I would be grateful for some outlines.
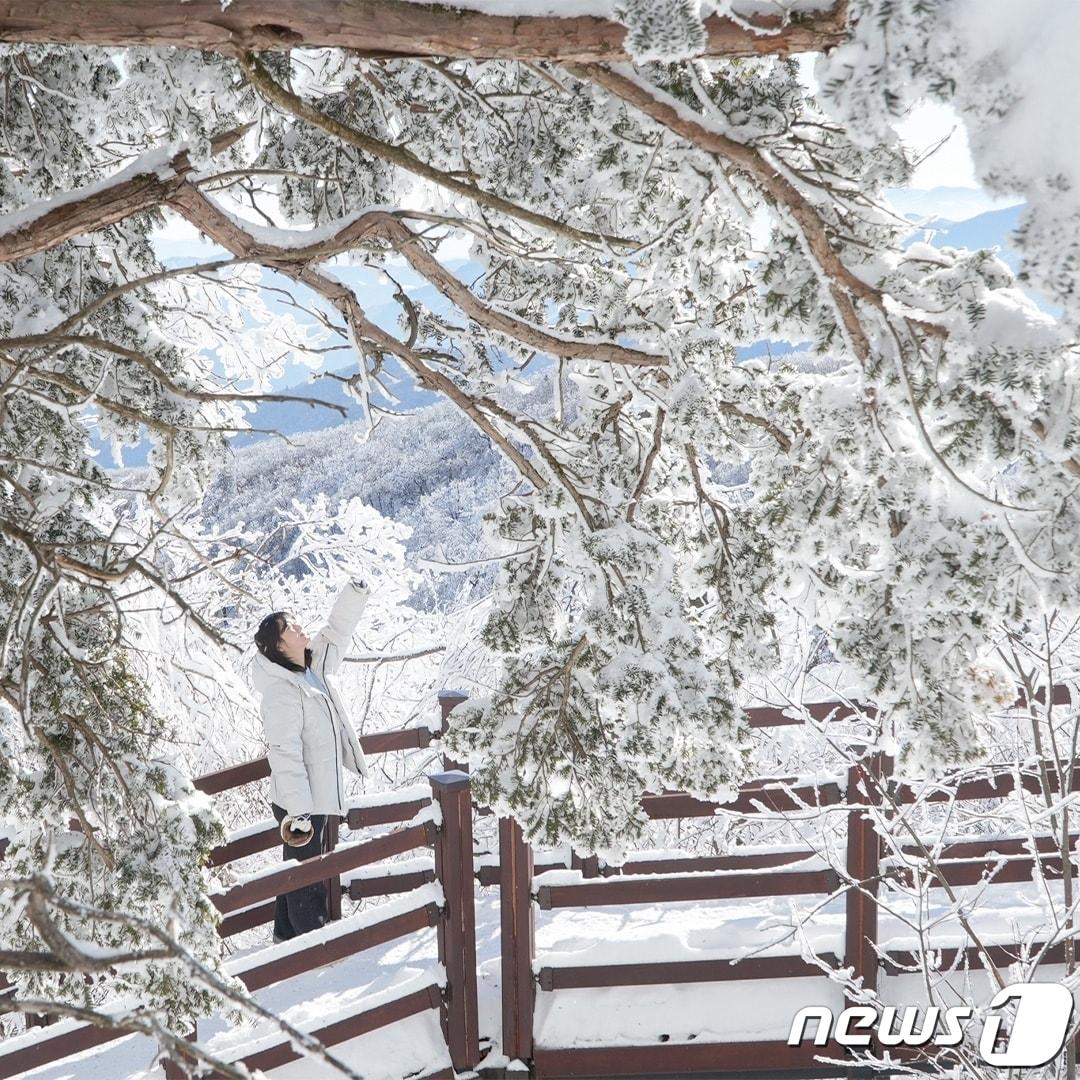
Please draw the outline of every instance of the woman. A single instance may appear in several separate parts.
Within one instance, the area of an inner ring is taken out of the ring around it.
[[[254,660],[253,683],[261,698],[260,708],[268,745],[272,810],[281,830],[284,858],[302,860],[323,853],[327,815],[345,815],[343,766],[365,777],[368,772],[364,755],[341,701],[329,679],[339,667],[367,602],[369,590],[363,581],[353,581],[345,586],[331,609],[327,626],[311,641],[299,623],[281,611],[265,616],[254,637],[258,652]],[[326,883],[321,881],[276,898],[274,941],[286,940],[324,925],[328,916]]]

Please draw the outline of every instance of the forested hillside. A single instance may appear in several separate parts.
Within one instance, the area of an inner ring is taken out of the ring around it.
[[[384,419],[369,435],[363,422],[346,423],[284,439],[268,438],[234,452],[208,492],[203,509],[209,526],[219,530],[243,523],[251,532],[270,534],[285,513],[322,495],[333,501],[359,498],[383,515],[413,530],[405,544],[412,566],[425,561],[453,564],[486,558],[481,531],[482,510],[504,488],[503,466],[491,445],[448,404],[441,405]],[[491,591],[493,563],[483,562],[454,573],[427,574],[424,584],[410,599],[410,604],[422,610],[445,610]],[[284,569],[302,573],[298,564]]]

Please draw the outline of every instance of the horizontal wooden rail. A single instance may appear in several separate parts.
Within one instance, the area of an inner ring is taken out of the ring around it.
[[[938,862],[932,867],[926,867],[922,872],[931,888],[950,886],[960,887],[974,885],[984,881],[993,884],[1025,883],[1034,880],[1035,859],[1028,856],[1004,859],[951,860]],[[1043,875],[1052,880],[1064,878],[1062,859],[1050,854],[1039,856]],[[898,866],[889,869],[883,876],[889,879],[898,881],[910,888],[915,886],[917,876],[914,867]]]
[[[545,967],[540,970],[538,977],[540,988],[546,991],[576,988],[602,988],[624,986],[700,982],[717,982],[815,976],[824,976],[822,968],[797,956],[778,956],[774,957],[751,957],[735,962],[730,959],[719,959],[628,964]],[[832,954],[822,954],[820,958],[834,968],[839,967],[839,959]]]
[[[431,803],[430,797],[403,802],[387,803],[371,806],[349,807],[346,818],[347,827],[352,831],[379,825],[408,821]]]
[[[50,1036],[46,1027],[32,1043],[7,1053],[3,1052],[3,1042],[0,1040],[0,1078],[16,1077],[42,1066],[125,1037],[131,1032],[89,1025],[80,1025]]]
[[[759,1075],[775,1080],[835,1080],[839,1075],[877,1077],[883,1074],[870,1070],[858,1071],[851,1066],[824,1065],[816,1058],[823,1056],[842,1061],[848,1059],[855,1065],[851,1053],[834,1042],[820,1049],[810,1041],[792,1048],[782,1041],[746,1041],[724,1043],[698,1042],[673,1044],[668,1042],[642,1046],[555,1048],[537,1047],[534,1054],[535,1075],[540,1078],[599,1077],[637,1078],[698,1077],[714,1079],[724,1073],[741,1078]],[[893,1057],[898,1060],[912,1055],[912,1048],[897,1047],[892,1050]]]
[[[434,869],[395,874],[391,873],[377,877],[354,879],[349,882],[348,891],[350,899],[356,901],[377,896],[382,897],[411,891],[435,880]]]
[[[203,775],[193,780],[194,787],[208,794],[215,794],[269,777],[270,769],[268,759],[264,756]],[[366,756],[397,751],[424,748],[440,737],[440,733],[425,727],[418,727],[363,735],[358,738]]]
[[[659,819],[690,817],[709,817],[723,812],[746,814],[759,813],[759,806],[767,811],[784,812],[797,812],[804,809],[838,804],[841,800],[839,784],[833,782],[817,785],[787,786],[781,780],[764,783],[754,781],[742,787],[737,798],[725,804],[697,799],[693,796],[677,792],[644,795],[640,802],[650,818]]]
[[[499,865],[484,865],[476,869],[475,878],[481,886],[493,886],[500,885],[501,869]],[[539,874],[551,870],[567,869],[567,863],[563,860],[556,861],[535,861],[533,867],[533,874]]]
[[[978,968],[984,967],[983,950],[975,946],[969,946],[961,949],[954,947],[934,949],[938,970],[948,970],[957,965]],[[994,966],[1004,967],[1017,962],[1025,955],[1034,956],[1045,946],[1044,941],[1023,946],[1016,944],[998,944],[983,946]],[[905,950],[890,950],[884,953],[883,966],[891,966],[900,969],[921,970],[921,961],[918,954]],[[1042,959],[1042,964],[1060,964],[1065,962],[1065,946],[1063,942],[1058,942],[1047,949]]]
[[[434,869],[401,873],[390,872],[376,876],[350,880],[348,887],[349,899],[355,901],[375,897],[383,897],[410,892],[435,880]],[[273,921],[275,917],[275,901],[271,901],[246,908],[224,917],[219,924],[218,931],[223,938]]]
[[[434,843],[435,830],[432,822],[424,822],[363,843],[338,849],[332,852],[311,858],[236,886],[223,893],[214,894],[210,897],[220,911],[227,914],[258,902],[340,874],[345,871]]]
[[[193,779],[193,786],[204,793],[213,795],[263,779],[270,777],[270,765],[267,757],[263,757],[239,763]]]
[[[954,841],[943,845],[934,858],[941,860],[956,860],[982,858],[995,854],[1003,856],[1029,855],[1031,840],[1024,838],[1011,837],[994,839]],[[1059,839],[1055,837],[1043,836],[1034,838],[1035,849],[1041,853],[1058,853],[1060,849]],[[913,845],[904,845],[901,850],[907,855],[921,857],[923,850]],[[1080,833],[1071,833],[1069,840],[1070,851],[1080,838]],[[927,850],[933,852],[933,844],[927,844]]]
[[[412,891],[435,880],[434,869],[401,873],[390,872],[369,878],[352,879],[347,886],[350,900],[357,901],[369,898],[396,895]],[[223,917],[217,930],[223,938],[273,921],[275,916],[275,901],[271,901],[241,910]]]
[[[836,722],[863,715],[870,719],[877,717],[879,711],[874,705],[857,703],[846,704],[834,701],[805,704],[797,707],[757,706],[745,709],[749,724],[752,728],[763,728],[785,726],[796,726],[804,723],[804,712],[814,720],[820,722],[831,719]],[[795,716],[785,715],[789,712],[797,713]]]
[[[275,823],[259,831],[250,833],[212,849],[208,862],[208,866],[220,866],[273,848],[282,843],[279,825]]]
[[[685,877],[617,878],[563,885],[540,885],[536,893],[541,910],[567,907],[751,898],[758,897],[830,893],[839,888],[839,876],[833,869],[812,871],[791,871],[766,875],[752,874],[699,874]]]
[[[347,827],[351,830],[409,821],[430,803],[430,798],[349,808],[346,819]],[[282,843],[278,824],[272,821],[265,828],[230,841],[213,849],[209,861],[209,866],[218,866],[274,848]]]
[[[753,706],[745,710],[749,725],[754,728],[763,728],[802,725],[806,714],[819,723],[828,720],[836,722],[862,716],[872,719],[879,715],[879,709],[870,703],[826,701],[794,706]],[[1055,684],[1053,699],[1055,705],[1072,703],[1068,686],[1064,684]],[[1014,703],[1013,708],[1023,708],[1027,703],[1026,697],[1021,692]],[[1045,703],[1045,688],[1040,688],[1034,696],[1039,705]]]
[[[326,940],[317,940],[301,949],[233,974],[243,982],[250,992],[329,964],[416,931],[435,926],[439,916],[439,908],[434,902]]]
[[[424,988],[309,1032],[325,1046],[334,1046],[427,1010],[438,1008],[441,1002],[441,991],[437,985],[432,984]],[[287,1040],[276,1045],[244,1057],[240,1062],[252,1071],[278,1068],[304,1056]],[[214,1072],[210,1076],[221,1077],[220,1073]]]
[[[271,899],[269,902],[250,907],[225,916],[218,925],[218,932],[221,937],[228,937],[267,923],[275,921],[276,901]]]
[[[361,747],[366,755],[371,755],[406,750],[426,748],[434,741],[441,737],[441,733],[426,727],[415,727],[386,732],[380,732],[359,736]]]
[[[600,867],[599,872],[601,877],[622,876],[635,876],[655,874],[677,874],[687,872],[699,872],[768,869],[794,864],[818,857],[816,853],[808,849],[803,850],[780,852],[763,852],[752,854],[740,854],[647,860],[632,860],[620,866],[608,865]]]
[[[783,852],[762,852],[746,855],[734,853],[730,855],[632,860],[621,865],[613,864],[598,865],[590,871],[591,859],[581,859],[571,867],[563,860],[534,862],[535,876],[549,871],[571,868],[582,869],[583,877],[611,877],[766,869],[792,865],[818,857],[816,852],[807,849]],[[498,865],[484,865],[477,868],[475,876],[480,885],[487,886],[499,885],[500,871]]]
[[[914,783],[900,782],[893,784],[890,789],[895,800],[901,803],[964,801],[1003,798],[1017,791],[1016,778],[1011,770],[1002,769],[989,775],[951,783],[947,779],[923,785]],[[1020,787],[1028,793],[1038,795],[1042,790],[1036,766],[1025,766],[1020,775]],[[1080,788],[1080,766],[1074,767],[1071,779],[1071,791]],[[1049,786],[1052,793],[1058,794],[1058,785],[1056,773],[1050,769]]]

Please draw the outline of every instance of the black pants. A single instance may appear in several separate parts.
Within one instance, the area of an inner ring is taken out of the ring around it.
[[[299,888],[276,899],[274,924],[274,935],[276,939],[287,940],[323,926],[328,918],[326,882],[319,881]],[[288,860],[305,860],[323,853],[326,815],[311,814],[310,818],[312,829],[312,838],[306,845],[294,847],[283,843],[283,859]],[[287,815],[287,811],[272,802],[272,810],[279,825]]]

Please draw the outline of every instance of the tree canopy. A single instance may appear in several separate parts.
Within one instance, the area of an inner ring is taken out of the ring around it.
[[[1020,233],[1021,279],[994,253],[905,243],[911,227],[882,201],[882,189],[908,182],[915,164],[892,125],[920,97],[957,101],[978,141],[1016,105],[980,65],[997,41],[973,51],[969,7],[871,0],[758,24],[729,5],[704,23],[690,0],[627,0],[581,49],[510,48],[498,19],[405,3],[371,6],[446,32],[364,48],[310,29],[330,5],[294,4],[308,30],[256,18],[264,3],[101,4],[101,22],[78,21],[80,6],[52,0],[30,21],[11,4],[2,12],[3,146],[0,158],[0,720],[0,812],[12,840],[4,870],[31,923],[5,922],[4,968],[22,961],[43,993],[61,994],[57,970],[106,971],[70,944],[87,912],[70,905],[88,879],[100,906],[173,924],[187,961],[163,946],[107,988],[168,1000],[177,1024],[206,1004],[178,974],[217,950],[200,861],[221,830],[167,753],[168,727],[149,704],[132,611],[153,606],[231,663],[249,628],[228,620],[228,594],[201,587],[217,570],[204,539],[184,523],[253,404],[269,397],[286,353],[342,349],[356,366],[350,386],[376,425],[401,374],[445,398],[500,451],[516,479],[489,511],[489,550],[501,568],[483,643],[500,670],[496,683],[458,712],[449,746],[471,762],[478,798],[516,815],[536,838],[615,848],[642,827],[641,792],[674,788],[720,798],[744,777],[753,753],[744,690],[783,662],[796,634],[815,624],[879,713],[881,737],[921,768],[978,756],[980,719],[1016,696],[997,646],[1047,610],[1076,610],[1077,475],[1075,219],[1069,199],[1052,199],[1055,162],[1032,159],[1008,172],[989,157],[984,180],[1032,199]],[[397,332],[378,324],[341,265],[410,269],[441,296],[439,308],[400,290]],[[180,217],[220,248],[196,265],[163,265],[152,230]],[[100,462],[90,431],[121,445],[150,440],[151,468],[138,484]],[[552,378],[550,409],[511,403],[503,391],[542,370]],[[809,344],[801,353],[749,361],[735,351],[768,338]],[[464,243],[477,276],[458,276],[439,252]],[[107,945],[130,950],[142,931],[118,919]],[[810,88],[794,49],[821,49]],[[1043,312],[1021,285],[1038,285],[1059,314]]]

